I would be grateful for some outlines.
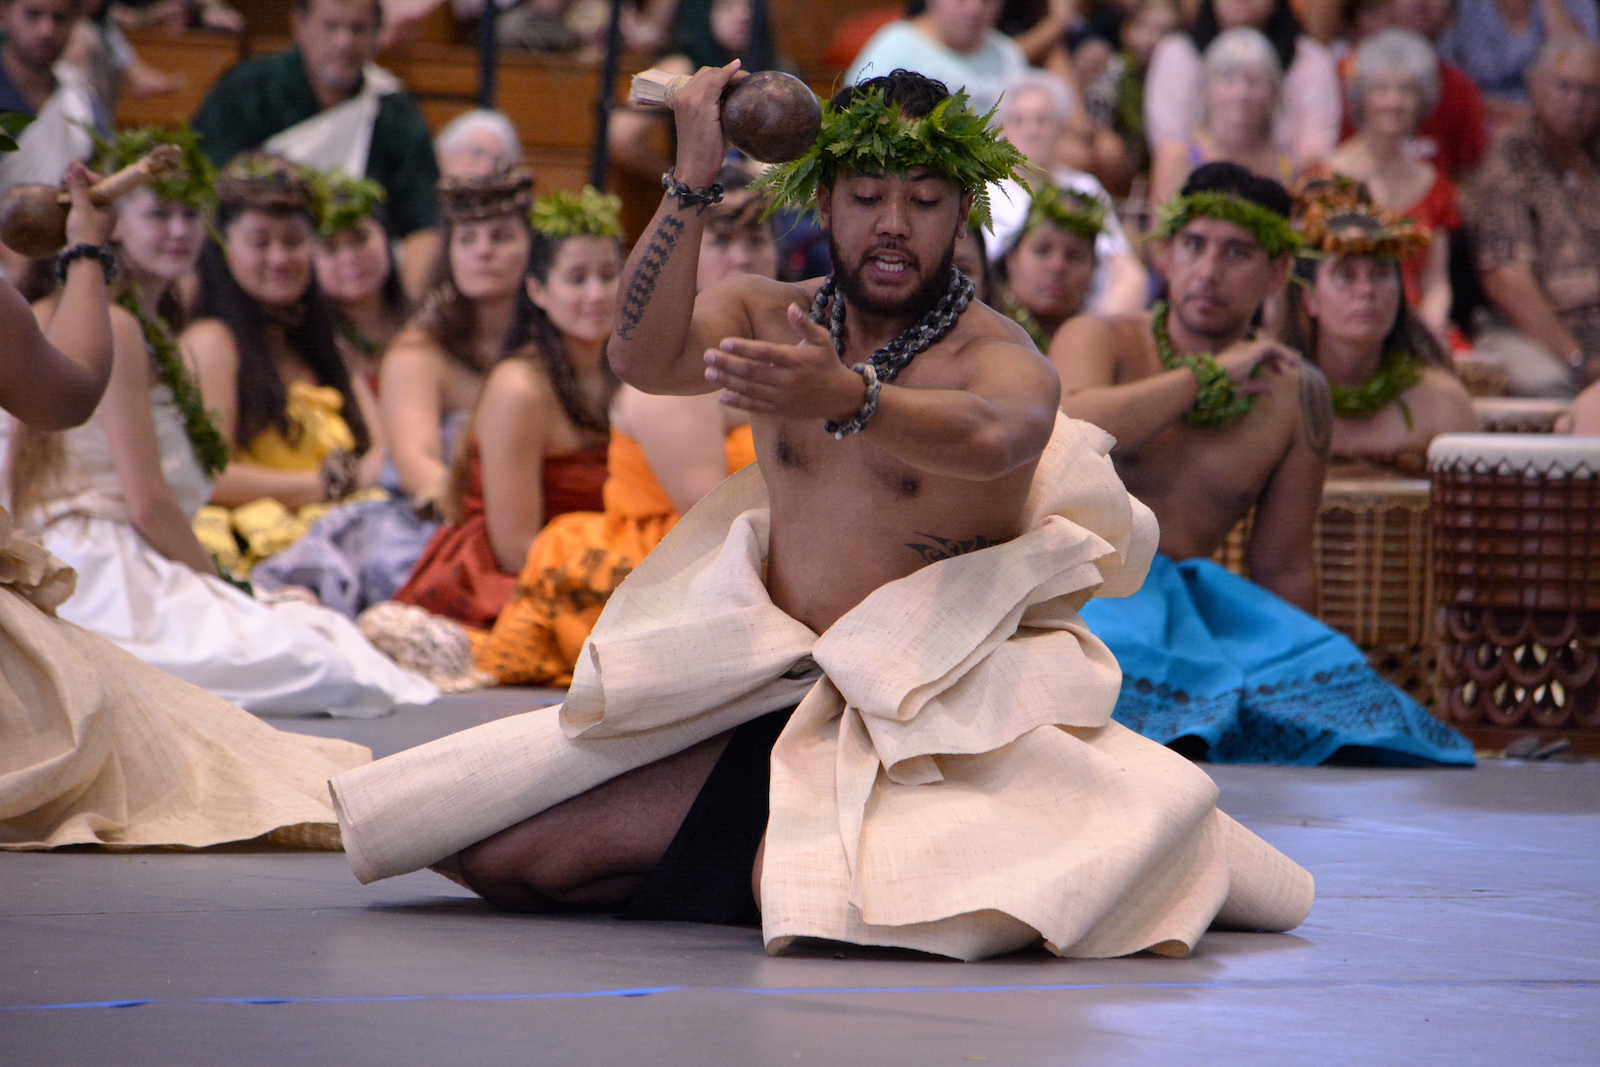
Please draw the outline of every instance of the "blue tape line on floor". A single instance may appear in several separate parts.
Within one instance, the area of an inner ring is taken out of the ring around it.
[[[1116,982],[957,986],[775,987],[718,987],[666,986],[600,990],[521,993],[439,994],[303,997],[213,997],[172,1000],[160,998],[71,1002],[25,1005],[0,1005],[0,1011],[56,1010],[136,1007],[155,1004],[223,1004],[257,1006],[414,1002],[423,1001],[523,1001],[600,998],[636,998],[665,993],[692,991],[773,996],[968,993],[1045,992],[1110,989],[1274,989],[1297,988],[1345,989],[1366,988],[1431,988],[1600,987],[1600,981],[1570,980],[1353,981],[1349,982],[1305,980],[1269,981],[1224,982]]]

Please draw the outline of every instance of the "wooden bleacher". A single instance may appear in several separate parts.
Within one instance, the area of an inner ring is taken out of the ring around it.
[[[599,77],[598,66],[560,57],[539,57],[503,52],[498,67],[496,101],[515,126],[541,189],[579,189],[588,181]],[[161,70],[183,75],[187,82],[179,91],[161,96],[122,100],[116,116],[119,124],[170,123],[193,114],[214,82],[243,56],[276,51],[288,45],[290,3],[280,0],[245,0],[238,5],[249,23],[244,35],[196,32],[173,36],[157,29],[131,33],[130,41],[146,61]],[[415,96],[433,131],[476,104],[479,82],[478,55],[467,28],[457,27],[446,4],[421,25],[415,41],[380,56],[379,62],[399,76]],[[770,12],[780,50],[797,64],[816,92],[828,93],[840,72],[828,66],[825,57],[832,28],[857,13],[884,6],[874,0],[774,0]],[[630,235],[639,233],[653,212],[660,193],[653,183],[614,173],[612,185],[625,201],[624,222]],[[625,99],[629,75],[649,65],[650,56],[623,56],[616,98]]]

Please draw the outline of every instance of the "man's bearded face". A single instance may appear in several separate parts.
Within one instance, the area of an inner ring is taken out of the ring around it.
[[[946,287],[954,254],[955,236],[965,224],[967,199],[956,185],[931,171],[920,169],[905,175],[844,175],[820,195],[837,285],[851,307],[880,317],[916,320],[936,303]]]
[[[1197,218],[1172,237],[1165,250],[1165,263],[1172,313],[1188,331],[1215,340],[1219,347],[1243,337],[1261,304],[1275,288],[1280,276],[1274,261],[1250,232],[1232,223],[1212,218]]]

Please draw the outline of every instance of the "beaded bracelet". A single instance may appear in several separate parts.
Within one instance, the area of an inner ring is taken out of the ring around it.
[[[117,257],[107,246],[81,243],[60,251],[57,257],[55,272],[58,280],[65,282],[68,269],[72,262],[81,259],[96,259],[101,266],[105,279],[108,284],[115,278],[117,270]]]
[[[878,409],[880,395],[882,384],[879,379],[876,366],[869,362],[855,365],[852,369],[862,377],[866,387],[863,404],[854,416],[848,422],[840,423],[829,420],[825,421],[825,428],[837,441],[862,431]]]
[[[705,209],[723,199],[723,186],[718,182],[713,182],[710,186],[698,190],[676,180],[674,167],[663,174],[661,184],[668,195],[677,197],[679,210],[686,210],[691,206],[698,206],[697,214],[703,214]]]

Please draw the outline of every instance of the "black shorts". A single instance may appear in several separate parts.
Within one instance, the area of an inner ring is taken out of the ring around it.
[[[751,926],[759,922],[759,910],[751,886],[754,861],[768,824],[771,750],[794,709],[790,707],[767,714],[736,728],[656,869],[619,915],[625,919],[699,922]]]

